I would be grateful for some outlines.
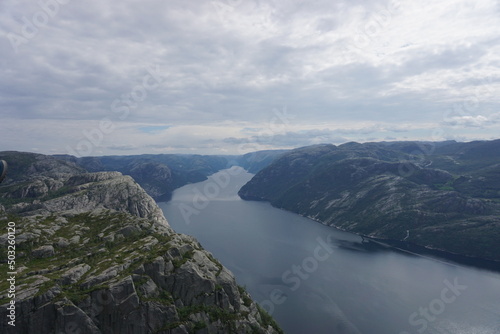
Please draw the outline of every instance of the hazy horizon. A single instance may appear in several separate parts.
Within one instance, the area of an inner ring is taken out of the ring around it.
[[[316,145],[332,145],[339,146],[350,143],[355,142],[360,144],[375,143],[388,143],[386,144],[401,142],[406,142],[404,141],[375,141],[361,142],[351,141],[337,144],[329,143],[321,143],[308,145],[304,146],[300,146],[288,148],[279,148],[250,151],[242,153],[231,154],[215,153],[205,153],[201,152],[197,153],[188,152],[158,153],[145,153],[127,154],[127,153],[88,155],[73,155],[69,153],[48,153],[28,151],[12,150],[4,150],[0,151],[1,152],[11,151],[25,153],[30,153],[52,155],[56,156],[61,155],[71,155],[78,158],[94,157],[111,156],[133,156],[162,154],[183,155],[195,155],[218,156],[239,156],[244,155],[248,153],[253,153],[261,151],[272,151],[291,150],[298,149],[304,147]],[[458,143],[468,143],[473,141],[446,140],[440,141],[433,141],[418,140],[414,141],[407,141],[409,142],[413,142],[425,144],[441,143],[450,142],[454,141]],[[500,137],[495,139],[487,140],[476,140],[479,141],[491,141],[500,140]],[[420,154],[426,153],[421,151]]]

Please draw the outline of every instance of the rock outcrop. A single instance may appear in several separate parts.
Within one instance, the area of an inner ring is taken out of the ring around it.
[[[16,310],[15,327],[8,325],[9,304],[7,270],[0,272],[0,327],[3,333],[275,333],[282,332],[273,320],[253,301],[245,290],[236,284],[234,276],[192,237],[175,233],[152,198],[130,177],[116,172],[87,173],[69,162],[53,162],[51,157],[20,155],[28,165],[46,161],[40,176],[36,167],[24,166],[26,170],[33,170],[32,174],[20,174],[0,188],[1,203],[0,224],[4,232],[9,221],[15,223],[16,239],[16,283],[15,300]],[[12,153],[8,158],[20,167],[24,163]],[[8,234],[2,234],[0,240],[3,251],[8,239]],[[1,257],[3,269],[7,258],[4,250]],[[23,191],[36,188],[38,192]]]

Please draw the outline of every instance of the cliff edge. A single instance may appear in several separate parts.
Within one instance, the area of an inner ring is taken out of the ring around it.
[[[8,160],[14,171],[0,188],[1,263],[0,282],[0,326],[5,333],[231,333],[281,333],[274,320],[252,301],[247,292],[236,284],[234,276],[192,237],[175,233],[152,198],[130,177],[117,172],[88,173],[74,164],[41,155],[4,151],[0,156]],[[9,269],[7,247],[12,238],[7,227],[15,228],[15,251],[15,265]],[[10,317],[11,300],[15,300],[15,318]]]

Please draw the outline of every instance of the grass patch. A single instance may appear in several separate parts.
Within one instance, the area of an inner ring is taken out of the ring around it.
[[[77,287],[73,287],[68,289],[64,291],[64,295],[71,301],[76,305],[77,305],[88,297],[89,297],[92,292],[105,289],[109,289],[109,285],[97,285],[87,289],[82,289]]]
[[[240,294],[243,301],[244,306],[249,307],[253,302],[253,301],[250,297],[248,293],[244,287],[238,285],[238,289]]]
[[[172,305],[174,304],[174,300],[171,294],[167,290],[161,289],[159,294],[158,297],[146,297],[141,294],[138,291],[138,295],[141,301],[146,302],[153,302],[158,303],[164,305]]]
[[[208,327],[208,326],[205,322],[201,321],[199,321],[195,323],[193,329],[195,331],[203,329]]]
[[[277,332],[282,334],[284,333],[283,331],[276,322],[261,306],[257,304],[258,311],[260,315],[261,319],[261,325],[263,325],[265,329],[269,326],[270,326],[276,330]]]
[[[193,258],[194,252],[195,251],[189,251],[184,254],[183,254],[181,258],[176,258],[171,261],[176,269],[179,268],[185,263],[189,260]]]
[[[215,276],[218,277],[222,271],[223,269],[223,265],[215,258],[210,254],[208,254],[208,258],[218,267],[218,270]]]
[[[182,307],[177,309],[179,317],[181,322],[185,322],[189,321],[189,317],[193,314],[201,313],[205,313],[208,315],[211,322],[215,322],[220,320],[223,323],[227,325],[233,325],[234,320],[240,320],[243,318],[241,314],[237,313],[231,313],[230,311],[226,310],[214,305],[209,306],[205,305],[192,305],[190,306]]]

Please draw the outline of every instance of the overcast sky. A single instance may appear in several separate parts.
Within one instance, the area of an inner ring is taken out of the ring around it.
[[[468,1],[464,0],[416,1],[355,0],[348,1],[262,0],[147,1],[2,0],[0,4],[0,150],[18,150],[52,154],[65,153],[82,156],[113,154],[169,153],[240,154],[261,149],[298,147],[318,143],[332,143],[404,140],[461,140],[500,138],[500,2],[491,0]]]

